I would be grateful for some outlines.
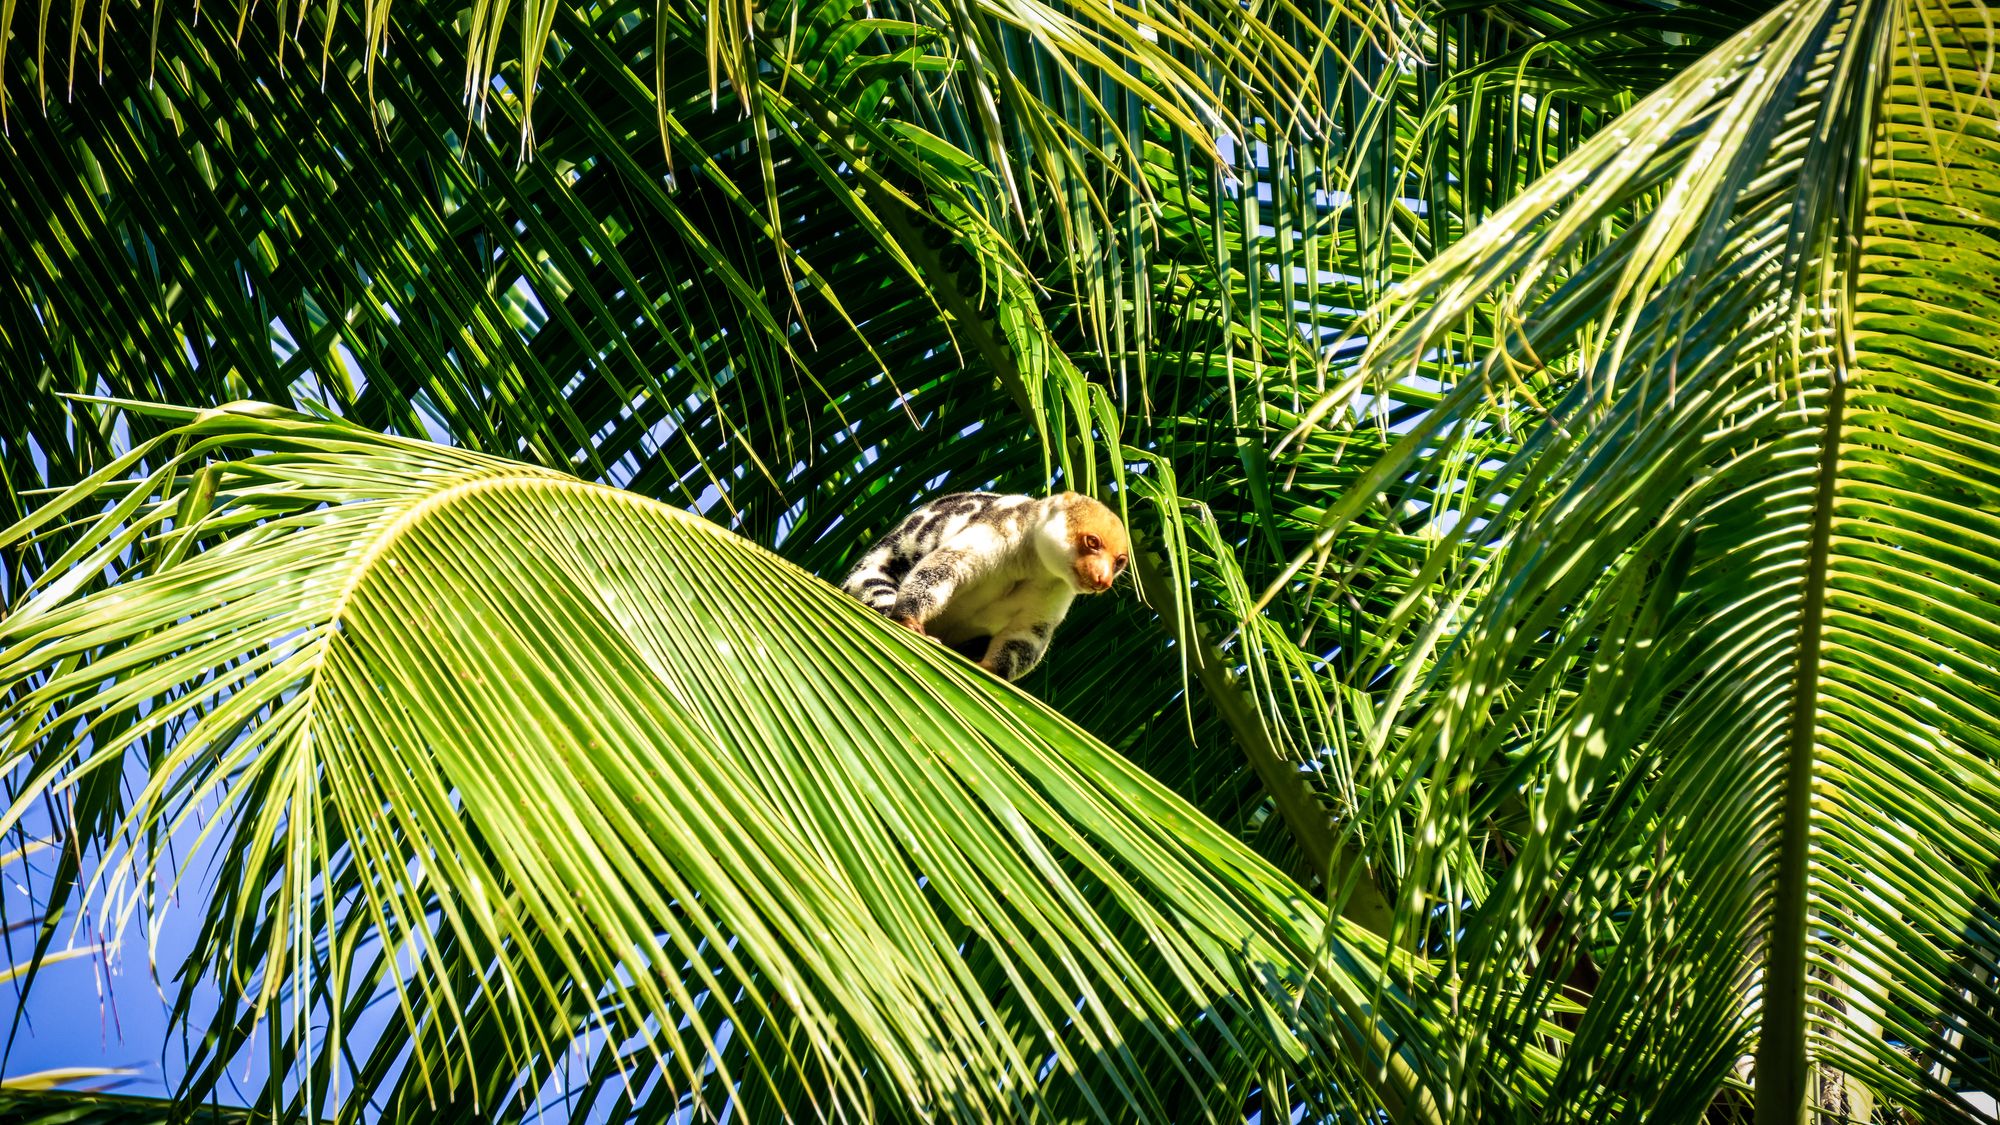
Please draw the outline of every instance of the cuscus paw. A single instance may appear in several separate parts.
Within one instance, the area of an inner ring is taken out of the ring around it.
[[[938,643],[942,643],[938,638],[927,633],[923,627],[922,623],[912,617],[892,617],[891,620],[918,635]]]

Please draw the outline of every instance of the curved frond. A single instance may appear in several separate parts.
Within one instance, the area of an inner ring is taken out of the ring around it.
[[[750,1119],[1235,1119],[1258,1088],[1366,1110],[1414,1096],[1409,1062],[1387,1054],[1398,991],[1341,929],[1323,951],[1320,910],[1287,879],[1139,771],[1042,706],[720,527],[644,498],[537,468],[264,408],[166,414],[173,455],[142,475],[106,474],[57,498],[0,538],[14,544],[73,519],[70,553],[0,624],[1,727],[16,795],[2,828],[45,794],[64,793],[90,856],[85,899],[113,932],[182,878],[162,844],[193,831],[216,858],[202,937],[182,982],[214,981],[230,996],[194,1061],[185,1094],[201,1097],[260,1024],[294,1067],[263,1094],[265,1106],[458,1118],[561,1098],[567,1050],[587,1058],[580,1104],[716,1115],[732,1103]],[[399,1014],[372,1045],[352,1037],[370,1001],[393,1001]],[[90,783],[137,767],[138,792]]]

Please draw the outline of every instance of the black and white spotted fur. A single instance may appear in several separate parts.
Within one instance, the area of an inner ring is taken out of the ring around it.
[[[945,495],[915,510],[871,548],[842,585],[846,592],[890,618],[901,621],[970,656],[983,649],[982,664],[1007,680],[1019,679],[1041,662],[1052,636],[1079,591],[1072,577],[1072,552],[1065,512],[1078,499],[1067,493],[1046,498],[973,492]]]

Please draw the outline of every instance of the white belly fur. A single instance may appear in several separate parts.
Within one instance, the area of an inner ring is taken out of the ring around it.
[[[941,614],[926,624],[926,631],[951,646],[981,636],[993,636],[1017,621],[1046,618],[1056,602],[1068,600],[1069,592],[1061,579],[1045,574],[1025,576],[1013,568],[1005,568],[997,573],[987,575],[957,592]]]

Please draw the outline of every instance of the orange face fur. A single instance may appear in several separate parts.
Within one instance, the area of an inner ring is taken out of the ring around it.
[[[1115,513],[1099,501],[1075,494],[1066,515],[1076,582],[1082,592],[1099,593],[1108,590],[1129,562],[1130,542],[1124,526]]]

